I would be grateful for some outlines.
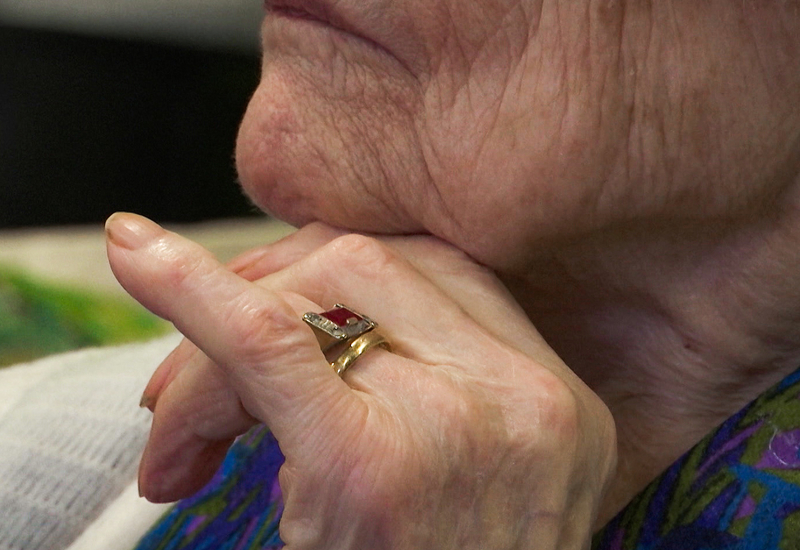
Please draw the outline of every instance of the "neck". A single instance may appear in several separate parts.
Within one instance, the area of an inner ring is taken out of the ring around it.
[[[800,210],[784,197],[782,211],[777,208],[767,215],[717,223],[705,222],[681,228],[629,227],[564,245],[537,260],[525,276],[507,276],[506,281],[538,329],[564,360],[605,402],[615,417],[619,442],[619,470],[600,520],[607,520],[665,468],[715,427],[800,364],[800,284]]]

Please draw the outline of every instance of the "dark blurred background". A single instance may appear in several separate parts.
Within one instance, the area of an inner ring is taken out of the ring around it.
[[[257,18],[247,30],[230,29],[226,32],[252,32],[254,36],[229,40],[215,38],[202,26],[192,31],[178,19],[152,33],[142,32],[142,26],[104,33],[102,28],[74,29],[75,25],[29,25],[4,17],[0,8],[0,228],[102,222],[111,212],[122,210],[138,212],[158,220],[183,222],[251,215],[254,210],[236,185],[232,156],[238,124],[250,96],[258,81]],[[169,28],[179,29],[175,37],[170,36]]]

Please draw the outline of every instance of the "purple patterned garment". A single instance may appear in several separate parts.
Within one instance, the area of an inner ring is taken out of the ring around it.
[[[137,550],[173,550],[178,549],[207,550],[270,550],[284,547],[278,536],[278,524],[282,510],[282,499],[276,476],[284,460],[274,437],[261,425],[238,439],[229,452],[222,466],[206,487],[193,496],[178,502],[138,544]]]
[[[593,550],[752,550],[800,548],[800,374],[798,370],[720,426],[652,483],[594,538]],[[221,550],[268,550],[282,548],[277,527],[283,506],[276,476],[283,459],[276,442],[262,426],[237,441],[214,479],[198,494],[177,504],[141,541],[136,550],[210,549]]]
[[[682,457],[640,494],[595,537],[593,550],[755,550],[800,548],[800,369],[728,420]]]

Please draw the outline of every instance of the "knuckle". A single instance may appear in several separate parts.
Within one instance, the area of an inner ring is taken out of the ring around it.
[[[344,235],[345,231],[334,227],[320,221],[313,221],[305,226],[299,231],[321,239],[331,239],[331,240]]]
[[[374,238],[357,234],[349,234],[334,239],[328,248],[325,260],[338,268],[345,269],[351,272],[357,272],[372,277],[380,275],[395,264],[397,259],[389,248]]]
[[[554,375],[555,381],[548,385],[539,402],[541,428],[538,440],[540,457],[560,457],[561,463],[575,480],[591,483],[599,487],[603,486],[612,475],[616,467],[617,445],[615,424],[612,415],[600,398],[587,389],[574,388]],[[589,471],[585,467],[587,463],[591,463],[592,467]]]
[[[178,290],[191,290],[204,284],[208,276],[209,271],[214,271],[209,267],[207,256],[203,253],[197,253],[193,254],[176,254],[162,255],[163,266],[166,272],[168,285],[173,289]]]
[[[551,375],[541,385],[537,405],[540,423],[552,444],[562,447],[566,445],[574,445],[580,437],[581,407],[579,399],[572,388],[564,381],[555,375]]]
[[[233,303],[228,316],[227,323],[236,339],[234,343],[238,359],[245,365],[259,364],[285,350],[287,346],[295,345],[292,340],[297,339],[298,329],[297,324],[294,320],[281,305],[270,301],[257,301],[249,294],[243,295]]]

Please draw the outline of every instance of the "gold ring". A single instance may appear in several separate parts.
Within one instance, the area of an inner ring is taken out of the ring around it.
[[[390,346],[388,342],[380,333],[375,330],[371,330],[351,341],[348,346],[335,361],[329,364],[341,378],[347,369],[365,352],[374,347],[379,346],[390,351]]]

